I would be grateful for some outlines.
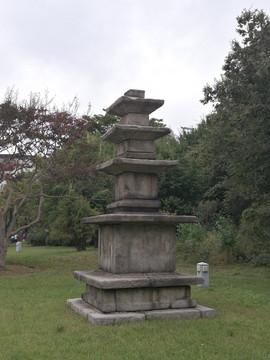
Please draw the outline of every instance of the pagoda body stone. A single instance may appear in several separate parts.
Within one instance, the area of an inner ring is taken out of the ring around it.
[[[115,201],[108,205],[108,214],[81,219],[84,224],[99,224],[98,255],[98,270],[90,271],[78,271],[74,273],[75,278],[86,284],[86,290],[81,299],[68,300],[68,304],[77,311],[85,315],[94,323],[106,324],[121,321],[135,321],[142,320],[142,316],[135,313],[145,311],[143,318],[151,318],[151,311],[155,311],[152,317],[156,318],[160,312],[160,317],[186,317],[215,316],[215,310],[197,306],[195,299],[191,299],[191,285],[197,285],[203,283],[203,279],[199,277],[175,272],[175,258],[176,226],[181,223],[192,223],[197,222],[196,216],[178,216],[160,213],[160,201],[158,197],[158,174],[178,164],[176,160],[157,160],[154,148],[154,141],[170,133],[170,129],[149,126],[149,115],[164,104],[164,100],[145,99],[143,90],[129,90],[107,109],[107,113],[121,117],[121,123],[115,125],[102,136],[103,140],[111,142],[117,145],[117,157],[96,168],[115,177]]]

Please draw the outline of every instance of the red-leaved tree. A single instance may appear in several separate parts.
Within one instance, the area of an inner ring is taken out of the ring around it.
[[[71,104],[68,109],[60,110],[53,106],[47,99],[43,99],[37,94],[32,94],[28,101],[18,102],[11,90],[0,105],[0,267],[4,267],[9,241],[11,236],[28,228],[39,221],[44,197],[46,196],[43,191],[43,182],[53,170],[59,160],[58,152],[69,148],[83,135],[91,119],[87,120],[76,115],[76,103]],[[23,226],[17,227],[17,219],[27,200],[34,197],[37,199],[36,216]]]

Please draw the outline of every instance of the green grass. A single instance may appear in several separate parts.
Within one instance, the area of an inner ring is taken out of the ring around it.
[[[214,360],[270,360],[270,276],[269,269],[237,266],[233,267],[210,267],[210,288],[192,287],[192,296],[200,304],[215,308],[217,312],[216,319],[164,320],[157,320],[109,326],[96,326],[74,312],[66,303],[66,299],[79,297],[84,290],[84,284],[74,279],[72,274],[74,270],[93,269],[97,267],[97,249],[89,249],[85,252],[78,253],[73,248],[59,247],[30,247],[23,244],[22,253],[16,253],[14,245],[9,248],[7,265],[0,278],[0,360],[46,360],[61,359],[76,360],[93,359],[97,360],[110,359],[146,359],[161,360],[165,359]],[[196,265],[178,265],[176,270],[193,273],[196,271]]]

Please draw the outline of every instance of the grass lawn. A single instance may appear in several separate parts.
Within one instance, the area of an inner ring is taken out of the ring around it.
[[[73,270],[97,269],[97,250],[90,248],[85,252],[78,253],[75,249],[64,247],[30,247],[23,243],[21,252],[16,254],[15,245],[10,246],[5,269],[0,270],[0,360],[60,360],[64,359],[75,360],[93,359],[98,360],[114,359],[119,360],[125,359],[160,360],[173,359],[204,360],[270,360],[270,268],[257,268],[240,266],[210,267],[210,284],[209,288],[192,287],[192,296],[200,304],[217,309],[217,315],[215,319],[157,320],[134,323],[124,323],[111,326],[95,326],[66,305],[66,299],[80,297],[86,286],[73,278]],[[196,265],[178,264],[177,270],[196,274]]]

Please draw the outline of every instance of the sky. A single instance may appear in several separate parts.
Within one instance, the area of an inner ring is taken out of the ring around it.
[[[231,41],[237,37],[235,30],[237,26],[236,18],[245,9],[262,9],[270,16],[270,0],[0,0],[1,21],[0,26],[0,102],[4,99],[7,89],[14,88],[19,93],[19,99],[27,99],[31,92],[48,93],[59,107],[72,101],[74,97],[78,97],[80,105],[79,113],[85,114],[91,104],[90,115],[100,114],[129,89],[145,90],[145,98],[166,100],[163,107],[152,113],[151,117],[162,118],[165,124],[177,135],[183,127],[196,127],[211,110],[210,105],[204,106],[200,102],[203,96],[203,88],[207,83],[211,84],[220,77],[224,61],[230,50]]]

